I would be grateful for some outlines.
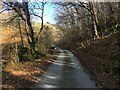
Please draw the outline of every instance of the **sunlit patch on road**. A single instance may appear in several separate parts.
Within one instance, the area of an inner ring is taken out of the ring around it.
[[[56,79],[56,77],[52,76],[47,76],[47,78],[52,79]]]
[[[49,85],[50,84],[45,84],[40,87],[42,88],[57,88],[57,86]]]

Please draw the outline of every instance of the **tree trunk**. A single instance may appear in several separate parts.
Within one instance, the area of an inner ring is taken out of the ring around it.
[[[91,10],[91,16],[94,28],[94,37],[99,38],[100,38],[98,31],[98,20],[96,14],[95,5],[94,7],[94,2],[92,1],[93,2],[89,2]]]
[[[22,45],[24,48],[24,45],[22,33],[21,28],[19,15],[18,16],[18,22],[17,20],[19,29],[21,40]]]
[[[30,38],[28,42],[29,42],[30,46],[31,53],[34,53],[35,51],[35,41],[34,34],[31,22],[30,15],[28,7],[28,2],[24,2],[24,7],[25,11],[24,12],[26,17],[26,21],[29,31],[28,35],[29,35]]]

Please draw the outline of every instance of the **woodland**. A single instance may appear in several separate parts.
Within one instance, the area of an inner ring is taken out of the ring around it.
[[[58,2],[41,0],[36,0],[33,2],[29,0],[20,2],[16,0],[15,2],[4,1],[0,1],[0,5],[1,35],[1,49],[2,47],[1,54],[1,58],[0,65],[2,68],[1,74],[2,80],[2,88],[28,87],[36,82],[39,79],[34,77],[44,73],[49,66],[53,63],[59,53],[59,50],[50,51],[51,44],[54,44],[62,49],[66,49],[70,51],[79,58],[83,66],[88,69],[88,73],[90,73],[92,78],[97,84],[98,88],[120,88],[120,12],[120,3],[118,0],[114,0],[109,2],[105,2],[104,0],[96,0],[98,1],[90,0],[76,0],[72,2],[62,1]],[[44,18],[45,6],[49,3],[55,7],[55,12],[56,16],[54,17],[57,23],[53,24],[49,23],[51,22],[44,23]],[[33,21],[33,17],[38,17],[40,20],[40,22]],[[37,14],[36,10],[42,12]]]

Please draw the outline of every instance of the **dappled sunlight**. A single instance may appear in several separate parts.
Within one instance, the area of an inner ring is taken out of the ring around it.
[[[62,61],[60,61],[56,60],[55,63],[62,63]]]
[[[68,62],[63,63],[67,66],[77,68],[79,69],[80,67],[78,64],[69,62]]]
[[[15,76],[21,76],[28,75],[37,74],[45,72],[44,71],[36,67],[29,66],[25,66],[21,68],[17,67],[19,68],[15,67],[6,68],[5,71],[9,72]],[[21,69],[22,69],[22,70],[21,71]]]
[[[58,80],[60,79],[59,73],[57,76],[57,74],[48,72],[49,73],[47,73],[43,75],[44,77],[44,81],[43,79],[37,82],[37,85],[35,85],[35,88],[57,88],[57,84],[56,86]]]
[[[21,84],[22,83],[24,82],[22,81],[32,83],[36,83],[40,81],[41,81],[41,77],[40,77],[44,72],[45,74],[45,68],[49,67],[47,66],[49,65],[53,62],[52,61],[51,59],[45,60],[41,59],[43,60],[40,59],[37,59],[37,60],[24,63],[25,64],[11,65],[10,65],[5,68],[4,69],[5,72],[10,74],[12,76],[11,80],[14,76],[14,79],[17,79],[7,83],[11,84],[12,82],[13,84],[14,82],[13,86],[19,83],[15,83],[16,82],[18,82],[21,83],[18,81],[22,80]],[[2,87],[7,87],[9,86],[4,86],[7,84],[3,84],[5,85]],[[18,77],[20,80],[17,80]],[[11,87],[12,87],[12,86],[8,85]],[[6,76],[5,78],[7,78]]]
[[[76,65],[71,65],[71,64],[67,66],[72,67],[79,69],[80,69],[80,66]]]
[[[41,80],[35,84],[35,86],[33,87],[38,88],[66,88],[70,87],[68,88],[72,87],[96,87],[94,86],[94,82],[92,82],[88,77],[90,76],[87,76],[87,75],[83,70],[80,64],[77,61],[79,60],[76,58],[75,57],[71,52],[67,53],[69,52],[65,53],[61,53],[58,55],[62,57],[58,58],[57,59],[50,67],[46,73],[42,75]],[[67,58],[63,57],[66,56],[67,56]],[[74,57],[74,61],[73,59]],[[82,86],[81,85],[82,83]]]
[[[56,65],[63,66],[65,64],[61,63],[56,63],[58,62],[54,63]]]
[[[12,71],[11,74],[13,74],[15,76],[19,76],[24,75],[22,76],[26,75],[30,75],[30,73],[29,72],[21,71],[20,71],[16,70],[18,71]]]
[[[47,84],[44,84],[40,87],[45,88],[58,88],[56,86]]]
[[[37,82],[41,80],[40,77],[34,76],[35,75],[44,73],[44,71],[38,68],[34,67],[32,67],[26,68],[28,67],[24,68],[23,70],[16,69],[18,70],[10,69],[5,70],[8,72],[9,72],[14,76],[22,77],[22,78],[32,82]],[[32,77],[32,75],[33,75],[33,76]]]
[[[39,59],[36,59],[33,61],[39,61],[39,62],[43,60]]]
[[[52,60],[47,62],[52,63],[56,60]]]
[[[78,63],[73,62],[74,60],[71,62],[72,58],[66,58],[66,61],[64,62],[65,66],[71,67],[74,68],[80,69],[80,67]],[[71,59],[71,60],[70,61],[70,59]]]
[[[58,57],[63,58],[70,57],[66,55],[67,56],[64,55],[59,56]]]
[[[29,81],[37,83],[37,82],[41,80],[41,78],[36,76],[29,77],[27,76],[22,77]]]
[[[68,55],[73,56],[73,54],[71,53]]]
[[[54,76],[46,76],[46,78],[52,79],[56,80],[54,79],[58,79]]]
[[[57,65],[61,66],[64,65],[62,61],[55,61],[54,64]]]

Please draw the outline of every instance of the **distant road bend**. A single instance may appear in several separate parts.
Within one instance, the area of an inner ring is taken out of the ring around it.
[[[48,68],[47,73],[46,73],[41,76],[41,80],[36,84],[32,87],[35,88],[98,88],[95,86],[95,82],[91,80],[89,75],[85,72],[82,66],[79,61],[70,51],[66,50],[60,50],[59,56],[58,57],[56,61]]]

